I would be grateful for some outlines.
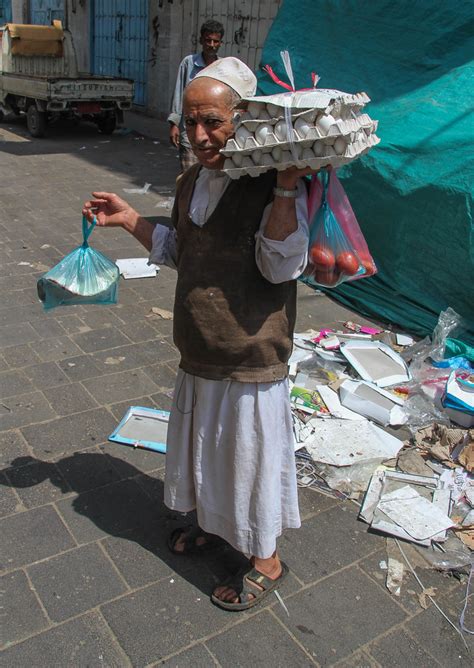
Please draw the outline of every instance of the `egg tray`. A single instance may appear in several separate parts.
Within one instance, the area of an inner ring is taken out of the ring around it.
[[[317,126],[311,127],[305,135],[301,135],[293,127],[293,142],[300,144],[303,148],[311,146],[315,140],[329,141],[332,142],[340,136],[347,138],[348,143],[355,140],[355,136],[359,130],[363,130],[368,136],[377,130],[378,125],[378,121],[372,120],[368,114],[361,114],[356,117],[348,120],[336,120],[325,133]],[[284,149],[290,146],[291,142],[278,139],[273,131],[266,136],[263,144],[261,144],[253,137],[247,137],[243,146],[240,146],[236,139],[229,139],[225,146],[220,152],[227,157],[230,157],[237,152],[243,155],[248,155],[256,150],[260,149],[264,152],[269,152],[277,145]],[[236,132],[242,125],[246,126],[249,121],[242,121],[236,127]],[[259,123],[265,123],[271,125],[270,121],[260,121]],[[250,121],[252,125],[258,121]]]
[[[337,168],[349,163],[367,152],[371,148],[379,143],[380,139],[373,133],[361,138],[347,145],[345,152],[341,155],[337,155],[332,146],[325,146],[325,155],[308,159],[297,159],[296,161],[289,151],[290,158],[287,160],[273,161],[273,164],[263,165],[255,164],[251,166],[237,167],[230,158],[226,159],[223,170],[231,179],[237,179],[245,175],[256,177],[272,169],[282,171],[292,166],[300,168],[309,168],[316,170],[330,166]]]

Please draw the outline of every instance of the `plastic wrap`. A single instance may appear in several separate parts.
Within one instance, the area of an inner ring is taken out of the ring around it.
[[[98,251],[89,246],[88,240],[96,224],[96,220],[89,226],[86,218],[83,217],[82,227],[83,235],[83,243],[60,261],[57,265],[47,272],[38,280],[37,287],[38,295],[46,310],[62,305],[91,304],[112,304],[117,302],[118,294],[119,270],[115,263]]]

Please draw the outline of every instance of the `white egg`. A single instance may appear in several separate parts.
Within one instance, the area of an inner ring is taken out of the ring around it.
[[[251,156],[244,156],[242,162],[242,167],[245,168],[252,167],[255,165],[250,157]]]
[[[271,103],[266,104],[266,109],[269,114],[271,118],[277,118],[279,114],[280,109],[281,108],[276,105]]]
[[[334,146],[325,146],[324,149],[324,155],[325,157],[334,156],[335,154]]]
[[[254,136],[253,135],[245,126],[240,126],[237,130],[235,134],[235,139],[239,147],[243,148],[247,139]]]
[[[275,162],[279,162],[280,161],[282,152],[280,147],[276,146],[272,151],[271,154]]]
[[[265,142],[267,135],[271,133],[273,129],[271,125],[265,123],[260,125],[259,125],[255,131],[255,138],[258,144],[262,145],[266,143]]]
[[[334,124],[335,120],[331,115],[323,115],[318,119],[317,124],[319,129],[321,130],[322,134],[327,135],[328,132],[330,127]]]
[[[336,154],[341,155],[345,152],[347,145],[345,139],[342,137],[338,137],[335,142],[334,145],[334,149],[336,153]]]
[[[248,103],[247,110],[250,115],[253,119],[258,118],[263,106],[260,102],[252,101]]]
[[[232,160],[233,159],[227,158],[224,163],[224,170],[232,169],[236,167],[235,166]]]
[[[294,127],[300,137],[300,138],[304,139],[307,135],[311,127],[310,123],[304,118],[300,117],[294,122]]]
[[[316,109],[313,109],[313,110],[305,112],[304,116],[308,122],[308,123],[313,124],[317,116],[317,112],[318,113]]]
[[[276,124],[274,128],[274,132],[278,140],[283,141],[287,141],[288,139],[288,131],[287,124],[286,120],[281,120]],[[292,130],[291,125],[290,127],[290,133]]]
[[[242,164],[242,159],[243,157],[241,153],[237,152],[236,152],[232,155],[232,159],[234,163],[237,167],[240,167]]]
[[[258,118],[260,120],[270,120],[271,117],[270,116],[266,109],[262,109]]]
[[[316,157],[320,157],[324,155],[324,145],[322,141],[316,141],[313,145],[313,150],[314,154]]]
[[[261,163],[262,155],[262,151],[259,149],[256,150],[251,153],[251,157],[253,161],[256,165],[259,165]]]
[[[302,159],[305,160],[311,160],[315,158],[314,153],[311,148],[305,148],[303,151],[302,155]]]
[[[302,148],[299,144],[295,143],[292,143],[294,144],[290,145],[289,152],[291,153],[293,160],[298,160],[301,156],[302,152]]]
[[[288,163],[290,163],[294,161],[290,151],[282,151],[281,158],[280,162],[283,164]]]
[[[273,159],[271,154],[269,153],[264,153],[262,157],[261,164],[267,166],[272,166],[274,163],[274,159]]]

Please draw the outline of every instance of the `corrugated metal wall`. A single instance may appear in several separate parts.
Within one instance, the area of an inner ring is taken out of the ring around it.
[[[0,25],[12,21],[12,11],[11,0],[0,0]]]
[[[143,106],[146,102],[146,92],[148,57],[148,0],[94,0],[91,7],[92,25],[92,73],[98,75],[115,76],[133,79],[135,83],[135,103]]]
[[[31,23],[35,24],[50,25],[53,20],[61,20],[64,27],[65,23],[65,15],[64,0],[30,0],[30,17]]]

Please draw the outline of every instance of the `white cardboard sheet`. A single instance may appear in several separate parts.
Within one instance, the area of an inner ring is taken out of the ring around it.
[[[158,269],[160,268],[153,264],[148,264],[148,258],[144,257],[139,258],[117,259],[115,263],[119,269],[120,273],[125,279],[137,278],[156,277]]]
[[[369,382],[348,380],[343,382],[339,389],[340,401],[343,406],[351,410],[384,426],[389,425],[395,426],[405,424],[407,419],[402,407],[404,402],[394,395]]]
[[[335,466],[348,466],[365,461],[379,460],[381,461],[395,457],[404,443],[368,421],[353,421],[336,419],[322,421],[311,438],[305,445],[313,460]]]
[[[317,389],[328,409],[333,417],[348,420],[366,421],[364,416],[345,407],[341,404],[337,392],[332,389],[327,385],[317,385],[316,389]]]
[[[385,387],[399,383],[403,383],[411,380],[411,375],[406,364],[402,358],[387,345],[378,341],[354,341],[343,344],[339,352],[347,359],[363,380],[369,381],[374,383],[380,387]]]
[[[379,510],[389,517],[395,523],[400,526],[413,538],[417,541],[422,541],[431,538],[453,526],[452,520],[434,504],[419,494],[412,486],[406,485],[382,496],[378,505]]]

